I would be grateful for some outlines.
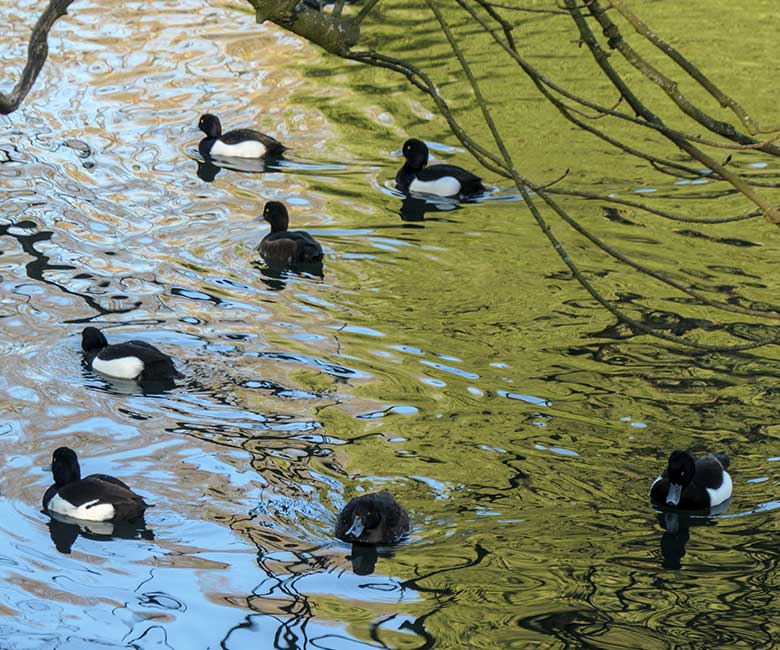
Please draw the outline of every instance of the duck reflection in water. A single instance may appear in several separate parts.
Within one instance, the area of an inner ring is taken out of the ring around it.
[[[134,380],[121,379],[108,377],[93,372],[84,364],[83,371],[83,376],[88,380],[87,387],[103,392],[118,395],[125,395],[162,396],[170,393],[177,388],[176,381],[172,379],[165,379],[139,382]]]
[[[351,563],[353,574],[360,576],[372,575],[376,569],[376,564],[379,557],[387,559],[392,558],[394,554],[394,549],[390,547],[384,547],[371,544],[353,543],[351,548],[350,555],[346,557]]]
[[[281,166],[278,158],[271,161],[263,159],[244,159],[226,158],[224,159],[211,157],[203,160],[196,160],[197,164],[197,176],[202,180],[208,183],[213,182],[218,174],[224,169],[245,173],[257,173],[276,172],[281,171]]]
[[[690,538],[690,529],[695,527],[714,526],[716,522],[713,517],[727,512],[729,501],[726,501],[704,512],[692,513],[675,510],[665,510],[657,512],[657,519],[664,532],[661,538],[660,543],[662,558],[662,564],[663,568],[678,570],[682,567],[682,559],[686,552],[686,546]]]
[[[376,567],[376,562],[379,554],[376,546],[372,545],[357,544],[353,544],[351,550],[350,556],[347,558],[351,561],[352,569],[355,575],[365,576],[373,574]]]
[[[262,262],[255,261],[251,264],[261,275],[260,279],[267,288],[273,291],[282,291],[287,288],[288,283],[294,283],[296,278],[301,278],[312,277],[318,280],[324,280],[324,268],[321,262],[310,265],[304,264],[297,265],[293,268],[282,268]]]
[[[432,197],[426,198],[410,195],[403,196],[401,207],[399,214],[404,222],[440,221],[447,222],[452,222],[452,219],[442,218],[442,217],[427,219],[425,217],[426,212],[450,212],[461,209],[460,204],[453,199]]]
[[[222,169],[206,159],[206,161],[197,161],[197,176],[202,180],[208,183],[213,182]]]
[[[155,539],[153,531],[146,526],[143,517],[130,521],[87,521],[76,519],[56,513],[48,512],[50,518],[48,525],[51,539],[58,551],[64,554],[70,554],[73,545],[79,536],[96,541],[109,541],[113,539],[141,539],[151,541]]]

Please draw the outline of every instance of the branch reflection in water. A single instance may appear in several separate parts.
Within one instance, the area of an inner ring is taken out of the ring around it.
[[[459,599],[449,588],[433,589],[422,584],[430,578],[478,566],[490,553],[478,544],[474,549],[474,556],[452,566],[426,571],[421,567],[416,568],[417,578],[400,580],[391,576],[378,575],[369,583],[362,579],[374,572],[377,557],[389,559],[394,555],[389,548],[363,547],[359,550],[353,544],[350,555],[345,558],[328,553],[326,547],[266,553],[259,546],[258,565],[267,576],[243,603],[260,614],[250,615],[240,624],[232,628],[221,642],[225,648],[244,648],[254,640],[273,638],[273,647],[288,650],[310,650],[323,647],[338,647],[341,642],[357,648],[395,647],[391,639],[384,643],[381,638],[388,633],[401,632],[419,637],[419,648],[433,648],[436,640],[426,628],[426,619],[440,613]],[[362,602],[375,604],[407,602],[421,604],[423,593],[437,603],[435,607],[416,617],[397,614],[384,615],[375,619],[371,629],[372,643],[364,643],[346,633],[334,633],[332,624],[325,626],[317,621],[324,600],[359,593]],[[349,560],[353,568],[357,559],[361,569],[371,569],[368,573],[352,572],[344,566],[344,560]],[[272,546],[279,546],[280,539],[272,537],[267,538]],[[327,575],[331,578],[326,581],[320,578]]]

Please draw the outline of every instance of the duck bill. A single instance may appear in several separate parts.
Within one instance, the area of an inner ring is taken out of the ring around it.
[[[668,492],[666,500],[667,505],[676,506],[678,505],[680,500],[683,486],[678,484],[670,483]]]
[[[346,531],[345,535],[346,537],[359,538],[362,534],[364,530],[364,525],[363,521],[359,517],[355,517],[350,528]]]

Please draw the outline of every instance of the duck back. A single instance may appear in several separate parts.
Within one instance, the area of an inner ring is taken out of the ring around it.
[[[43,496],[43,508],[72,518],[89,521],[125,520],[140,517],[148,506],[141,496],[133,492],[128,486],[118,479],[104,475],[96,474],[60,487],[52,484]]]
[[[252,129],[235,129],[227,132],[216,138],[203,138],[199,144],[199,150],[202,156],[217,156],[243,158],[266,158],[281,155],[287,148],[272,137]]]
[[[324,254],[320,245],[309,233],[302,231],[271,232],[262,239],[259,248],[261,254],[267,263],[280,265],[317,263],[322,261]]]
[[[140,378],[144,380],[179,378],[182,376],[176,369],[170,356],[164,353],[145,341],[133,340],[111,345],[104,348],[95,355],[89,361],[93,369],[111,376],[129,379]]]
[[[396,176],[396,183],[399,190],[417,192],[440,196],[468,196],[483,193],[485,189],[480,177],[458,166],[443,164],[435,164],[415,171],[410,169],[405,166],[400,169]]]

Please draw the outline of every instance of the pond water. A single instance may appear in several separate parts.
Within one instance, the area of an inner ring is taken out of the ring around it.
[[[110,3],[84,0],[55,25],[47,65],[22,109],[0,120],[0,464],[0,649],[169,648],[767,648],[777,645],[780,502],[780,372],[776,347],[737,354],[695,352],[635,336],[598,305],[572,278],[505,180],[484,174],[492,190],[483,201],[461,205],[406,205],[392,188],[403,140],[412,135],[429,140],[436,159],[476,168],[429,105],[402,77],[333,59],[273,26],[257,26],[242,6],[198,0]],[[778,295],[778,233],[760,220],[718,227],[683,227],[638,212],[571,200],[567,207],[620,248],[715,294],[738,294],[771,305]],[[519,83],[495,106],[530,177],[550,181],[569,168],[571,185],[612,191],[631,199],[650,192],[684,212],[713,216],[735,210],[736,200],[614,158],[607,146],[572,129],[528,87]],[[708,67],[755,111],[774,109],[773,98],[750,89],[773,87],[773,69],[758,71],[749,62],[777,60],[772,21],[755,18],[740,39],[717,23],[739,19],[726,2],[706,18],[687,7],[679,18],[656,6],[648,18],[707,60]],[[53,521],[39,509],[53,449],[62,444],[78,449],[85,471],[118,475],[154,503],[143,530],[86,529]],[[709,519],[657,515],[648,503],[648,488],[673,448],[729,451],[735,488],[727,512]],[[666,331],[705,338],[722,313],[694,307],[558,230],[588,275],[630,314]],[[172,353],[185,376],[174,390],[153,394],[94,375],[81,366],[80,332],[88,323],[104,328],[110,340],[140,337]],[[292,147],[286,161],[261,173],[204,169],[197,159],[197,118],[209,110],[230,127],[255,125]],[[353,495],[391,488],[414,522],[408,541],[372,554],[333,540],[335,515]],[[254,249],[268,228],[258,217],[271,198],[288,203],[293,224],[314,234],[326,249],[324,276],[270,272]],[[540,47],[539,62],[582,88],[589,79],[567,59],[578,47],[570,24],[552,15],[519,20],[523,36]],[[44,3],[27,0],[1,5],[3,89],[25,60],[28,34]],[[424,62],[434,25],[413,8],[398,3],[374,38],[408,19],[408,33],[388,46]],[[501,66],[484,81],[493,93],[509,87],[516,71]],[[479,125],[478,110],[460,108],[466,124]],[[774,5],[756,1],[756,16]]]

